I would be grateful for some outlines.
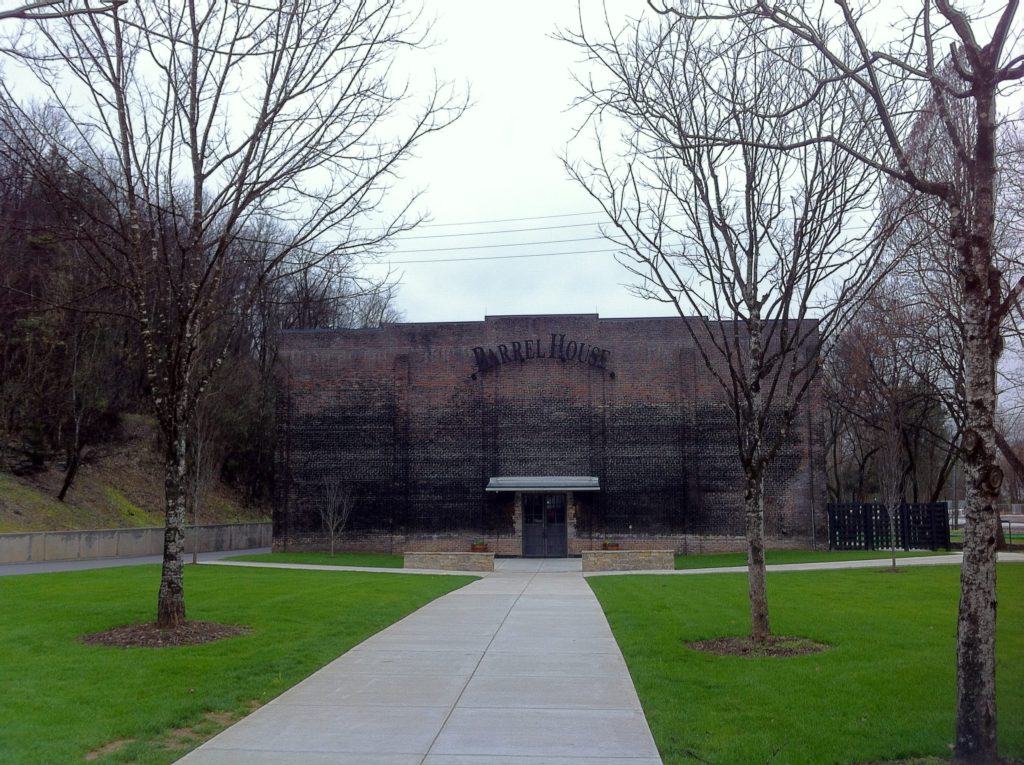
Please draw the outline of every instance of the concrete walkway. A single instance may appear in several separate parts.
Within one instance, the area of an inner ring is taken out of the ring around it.
[[[223,566],[278,568],[301,570],[348,571],[367,573],[491,576],[489,572],[444,571],[421,569],[387,568],[279,563],[269,563],[211,560],[207,563]],[[548,559],[499,558],[495,560],[495,573],[582,572],[582,562],[580,558]],[[842,569],[882,568],[890,565],[890,558],[787,564],[771,564],[766,567],[768,572],[805,571],[816,571]],[[659,575],[680,576],[732,573],[747,573],[746,565],[739,566],[668,570],[587,572],[584,577],[601,576]],[[897,567],[946,565],[959,565],[962,561],[962,553],[954,553],[913,557],[897,558]],[[1000,552],[997,560],[1002,563],[1024,562],[1024,553]]]
[[[155,564],[162,564],[162,555],[57,561],[0,564],[0,576],[77,571],[103,568]],[[227,557],[243,555],[270,553],[272,548],[252,548],[246,549],[202,553],[198,556],[200,563],[212,563]],[[186,564],[191,564],[192,555],[188,553],[184,557]]]
[[[183,765],[516,765],[662,765],[622,656],[597,600],[579,573],[579,560],[505,560],[494,573],[433,602],[356,647],[179,761]]]
[[[771,564],[766,566],[767,572],[816,571],[846,569],[884,568],[891,565],[891,559],[887,558],[841,561],[826,561],[813,563]],[[648,575],[667,575],[676,576],[729,573],[747,573],[747,566],[648,571],[589,572],[584,576],[611,576],[643,574]],[[896,558],[897,567],[908,567],[946,565],[960,565],[962,561],[962,553],[954,553],[923,556]],[[999,563],[1024,562],[1024,553],[998,552],[997,557]]]

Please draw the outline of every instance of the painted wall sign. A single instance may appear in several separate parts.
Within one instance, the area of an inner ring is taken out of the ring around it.
[[[524,363],[531,360],[548,358],[574,362],[601,369],[606,369],[611,356],[610,350],[602,348],[590,343],[574,339],[566,339],[565,333],[551,333],[548,338],[540,337],[515,340],[490,346],[478,346],[471,348],[478,372],[485,372],[507,363],[516,362]]]

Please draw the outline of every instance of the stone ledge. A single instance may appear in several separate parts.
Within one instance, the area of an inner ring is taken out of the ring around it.
[[[404,568],[427,569],[457,571],[493,571],[495,553],[449,552],[405,552],[404,557]]]
[[[674,552],[670,550],[624,550],[618,551],[602,550],[582,551],[582,572],[609,571],[665,570],[674,570]]]

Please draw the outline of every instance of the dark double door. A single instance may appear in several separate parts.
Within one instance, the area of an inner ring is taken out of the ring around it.
[[[522,556],[527,557],[567,557],[566,493],[524,493],[522,497],[523,519],[523,545]]]

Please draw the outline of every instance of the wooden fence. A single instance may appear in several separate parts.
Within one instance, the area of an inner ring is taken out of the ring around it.
[[[829,529],[829,548],[836,550],[864,550],[891,549],[889,515],[885,506],[877,503],[853,503],[849,504],[831,504],[827,506]],[[946,503],[902,504],[898,510],[895,546],[905,550],[950,548],[950,529]]]

